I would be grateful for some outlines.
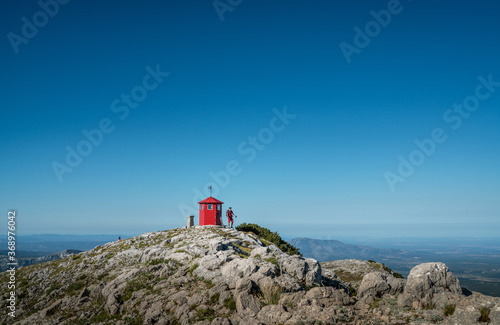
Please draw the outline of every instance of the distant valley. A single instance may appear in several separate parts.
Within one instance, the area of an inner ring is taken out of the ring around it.
[[[19,267],[42,263],[60,259],[70,255],[75,254],[92,249],[97,246],[116,240],[119,236],[115,235],[65,235],[46,234],[42,235],[38,235],[18,236],[16,244],[16,256]],[[0,273],[8,269],[8,250],[0,250]],[[0,247],[7,247],[7,243],[5,239],[0,241]]]
[[[439,261],[447,264],[454,275],[458,277],[463,287],[488,295],[500,297],[500,248],[494,245],[481,246],[476,244],[467,244],[464,240],[459,243],[452,241],[444,241],[436,243],[427,243],[423,240],[409,243],[403,247],[412,249],[378,248],[365,245],[356,245],[348,244],[335,240],[325,240],[306,238],[297,238],[290,240],[291,244],[299,248],[301,253],[305,256],[314,258],[321,262],[344,259],[352,259],[373,260],[383,263],[393,270],[406,276],[413,267],[421,263]]]

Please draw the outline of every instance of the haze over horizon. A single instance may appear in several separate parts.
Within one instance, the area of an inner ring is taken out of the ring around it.
[[[244,1],[194,2],[170,1],[114,2],[45,0],[24,2],[6,1],[2,5],[2,85],[4,90],[0,150],[2,159],[0,195],[5,216],[0,228],[6,234],[8,209],[17,209],[17,235],[40,233],[73,234],[135,234],[185,226],[187,214],[198,215],[196,202],[208,197],[208,185],[214,185],[213,196],[235,209],[237,223],[255,223],[279,232],[283,236],[331,239],[355,237],[496,237],[500,231],[500,89],[499,3],[464,1],[322,1],[311,3],[296,1]]]

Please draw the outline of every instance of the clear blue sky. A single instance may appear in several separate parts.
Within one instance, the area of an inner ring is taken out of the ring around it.
[[[7,221],[7,209],[18,209],[18,233],[102,234],[135,234],[185,225],[192,202],[206,198],[208,184],[219,187],[213,195],[235,210],[238,222],[253,222],[272,228],[287,237],[304,236],[323,238],[357,236],[497,236],[500,229],[500,82],[499,4],[491,1],[344,1],[218,1],[178,1],[47,1],[44,10],[37,1],[6,1],[0,5],[2,106],[0,202]],[[209,174],[226,170],[228,163],[235,165],[228,184],[218,185]],[[86,153],[82,158],[66,162],[69,149]],[[435,135],[425,154],[414,142],[431,139]],[[85,130],[94,134],[94,144],[86,141]],[[402,159],[418,166],[400,167]],[[470,110],[453,108],[465,102]],[[201,191],[204,197],[195,197],[195,191]]]

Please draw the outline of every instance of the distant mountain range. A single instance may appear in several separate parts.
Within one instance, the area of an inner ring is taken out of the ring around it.
[[[300,252],[305,256],[314,258],[321,262],[344,259],[382,260],[393,259],[414,259],[417,263],[419,258],[428,257],[434,254],[425,254],[419,253],[417,257],[416,253],[397,249],[384,249],[367,246],[346,244],[336,240],[323,240],[307,238],[295,238],[290,241],[291,244],[300,249]]]

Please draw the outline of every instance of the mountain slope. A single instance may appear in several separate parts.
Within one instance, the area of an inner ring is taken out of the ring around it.
[[[407,280],[395,278],[390,271],[373,272],[382,267],[370,262],[369,274],[358,274],[362,279],[357,290],[352,288],[335,273],[338,269],[323,273],[318,260],[284,253],[273,244],[251,233],[211,226],[199,226],[149,233],[117,242],[111,242],[88,251],[59,260],[20,268],[16,272],[15,319],[4,313],[0,315],[0,322],[12,324],[256,324],[292,324],[313,322],[355,324],[405,323],[420,324],[439,319],[445,324],[466,324],[479,317],[479,308],[486,306],[490,311],[490,321],[500,323],[500,299],[471,293],[468,297],[461,294],[458,281],[443,263],[430,263],[415,268]],[[10,307],[11,293],[5,284],[0,293],[0,305],[4,308]],[[457,304],[455,315],[444,318],[442,310],[444,302]],[[4,271],[0,276],[1,283],[8,283],[12,274]],[[342,267],[350,268],[345,262]]]

